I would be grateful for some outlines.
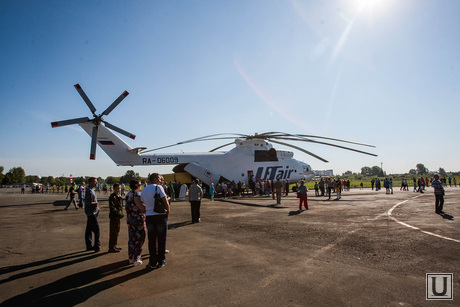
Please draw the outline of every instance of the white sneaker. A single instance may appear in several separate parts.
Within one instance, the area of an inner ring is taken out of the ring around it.
[[[135,267],[141,265],[142,264],[142,260],[139,259],[137,260],[133,263]]]

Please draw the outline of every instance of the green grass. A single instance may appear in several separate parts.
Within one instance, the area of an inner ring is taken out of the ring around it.
[[[364,181],[355,180],[351,180],[350,183],[350,187],[353,188],[360,188],[360,183],[363,182],[363,187],[366,188],[371,188],[371,181],[363,180]],[[310,181],[306,183],[307,188],[310,190],[314,190],[314,187],[315,181]],[[397,188],[401,187],[401,180],[393,180],[393,188]],[[409,187],[413,187],[413,183],[412,179],[408,181],[408,185]],[[383,180],[381,180],[381,185],[383,188]],[[293,185],[291,185],[291,189]]]

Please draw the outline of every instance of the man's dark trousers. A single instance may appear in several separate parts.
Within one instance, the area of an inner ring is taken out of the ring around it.
[[[191,208],[192,222],[195,223],[199,222],[200,216],[200,209],[201,201],[191,201]]]

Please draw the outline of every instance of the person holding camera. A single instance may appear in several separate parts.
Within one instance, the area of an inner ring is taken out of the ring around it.
[[[170,206],[165,192],[161,182],[161,176],[157,173],[150,174],[150,185],[144,188],[141,194],[141,202],[145,205],[146,211],[146,220],[149,254],[150,254],[148,268],[154,269],[161,268],[166,265],[165,255],[166,251],[166,243],[168,223],[168,216],[170,212]]]

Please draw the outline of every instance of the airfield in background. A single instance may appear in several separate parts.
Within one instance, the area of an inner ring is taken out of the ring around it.
[[[167,265],[161,269],[150,271],[146,269],[148,250],[146,241],[144,248],[144,264],[138,268],[127,264],[127,227],[123,221],[119,238],[120,253],[107,254],[109,221],[108,216],[108,195],[98,194],[102,209],[98,219],[101,229],[102,248],[100,253],[85,252],[84,235],[86,220],[83,210],[63,210],[66,203],[65,194],[20,194],[18,189],[0,189],[0,306],[19,304],[100,306],[131,305],[206,306],[210,305],[271,306],[345,306],[421,306],[433,304],[426,300],[426,273],[454,273],[454,300],[444,301],[445,305],[458,306],[460,275],[459,261],[460,249],[460,230],[458,218],[460,214],[460,188],[446,188],[444,218],[434,213],[434,195],[430,187],[425,194],[395,190],[394,195],[386,195],[384,190],[376,192],[369,189],[345,191],[341,200],[328,200],[324,197],[314,197],[314,192],[309,192],[310,211],[298,211],[298,200],[293,192],[283,198],[280,206],[269,197],[238,197],[231,199],[204,200],[201,209],[202,224],[191,224],[190,205],[185,201],[173,202],[169,220]]]

